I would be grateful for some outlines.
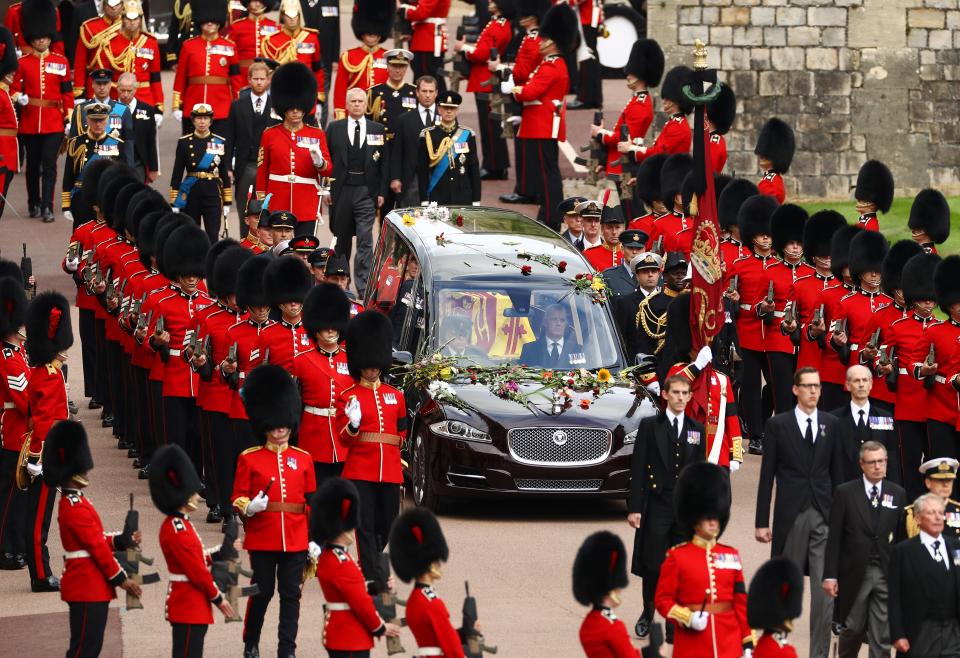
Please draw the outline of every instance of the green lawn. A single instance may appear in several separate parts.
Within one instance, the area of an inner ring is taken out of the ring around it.
[[[907,226],[913,197],[895,199],[889,213],[879,216],[881,230],[892,243],[902,239],[910,239],[910,232]],[[945,243],[937,248],[940,255],[960,254],[960,197],[947,197],[951,210],[951,235]],[[856,221],[858,217],[855,207],[855,202],[851,199],[850,201],[806,202],[799,204],[812,214],[820,210],[827,209],[836,210],[845,216],[851,223]]]

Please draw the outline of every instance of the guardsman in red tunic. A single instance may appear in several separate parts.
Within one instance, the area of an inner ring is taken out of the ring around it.
[[[10,30],[14,37],[16,46],[22,56],[28,54],[32,51],[32,45],[24,32],[23,25],[35,23],[37,12],[45,12],[47,6],[53,7],[50,0],[29,0],[25,2],[14,2],[8,8],[4,20],[4,25]],[[64,46],[61,36],[61,23],[59,12],[55,12],[55,23],[56,41],[51,47],[54,52],[64,54]]]
[[[614,609],[621,604],[620,593],[629,584],[626,570],[627,552],[621,538],[608,531],[601,531],[588,536],[578,550],[573,567],[573,594],[578,603],[592,607],[580,626],[579,637],[581,646],[587,658],[639,658],[641,654],[633,644],[625,625],[614,613]]]
[[[239,59],[236,43],[219,35],[219,31],[226,23],[226,10],[224,0],[206,0],[193,6],[193,22],[200,32],[199,36],[189,39],[182,45],[178,58],[172,106],[175,120],[182,122],[183,134],[191,132],[192,124],[184,118],[184,109],[189,113],[198,103],[212,106],[214,114],[212,129],[214,133],[225,134],[226,124],[232,102],[236,99],[243,82],[237,80],[240,74]]]
[[[693,105],[683,96],[682,87],[690,83],[694,71],[684,66],[678,66],[667,72],[661,87],[662,111],[670,116],[664,125],[652,146],[634,145],[629,147],[638,163],[651,156],[663,153],[670,155],[680,153],[686,154],[690,152],[692,141],[692,132],[687,117],[693,110]]]
[[[69,607],[70,641],[66,656],[94,657],[99,655],[102,647],[110,600],[116,599],[115,588],[119,587],[136,596],[141,596],[141,586],[131,579],[118,562],[113,552],[139,547],[141,531],[127,528],[120,534],[105,534],[99,514],[82,490],[89,485],[88,476],[94,465],[86,433],[81,423],[65,419],[52,428],[44,445],[43,460],[43,476],[47,486],[53,491],[60,490],[61,496],[58,511],[58,522],[64,554],[64,568],[60,583],[61,599],[67,602]]]
[[[326,95],[324,91],[324,73],[321,48],[317,30],[305,27],[299,0],[282,0],[279,13],[280,31],[263,39],[262,50],[265,57],[281,65],[298,62],[310,69],[317,85],[313,89],[313,99],[309,109],[302,108],[305,114],[321,114],[320,105],[326,102]],[[274,106],[280,116],[285,115],[277,107],[274,98]],[[303,90],[294,88],[290,93]]]
[[[600,224],[602,241],[600,245],[586,249],[583,254],[596,272],[602,272],[612,267],[616,267],[622,263],[625,256],[620,241],[620,236],[625,228],[625,218],[618,194],[615,189],[606,189],[601,193],[602,205]]]
[[[628,229],[642,231],[649,236],[653,231],[653,227],[656,221],[669,213],[668,207],[662,199],[661,174],[662,167],[668,156],[661,154],[647,159],[637,168],[634,186],[634,207],[632,211],[635,215],[628,225]],[[646,214],[637,215],[647,210]]]
[[[273,0],[246,0],[247,15],[231,22],[228,29],[224,35],[236,44],[237,53],[239,60],[239,72],[234,81],[234,86],[241,88],[247,86],[248,71],[255,59],[263,57],[262,41],[280,30],[279,24],[267,16],[266,12],[275,6]]]
[[[951,372],[951,360],[960,345],[960,278],[960,256],[952,255],[947,257],[938,265],[934,275],[934,289],[939,307],[947,316],[947,320],[927,326],[923,336],[934,350],[937,372],[933,377],[934,383],[928,387],[927,406],[927,431],[931,455],[935,457],[944,456],[955,458],[960,452],[960,435],[956,429],[960,420],[960,406],[956,389],[950,383],[950,379],[956,372]]]
[[[771,118],[761,129],[754,152],[758,157],[758,164],[763,173],[762,177],[758,184],[758,188],[761,194],[772,196],[780,203],[784,202],[786,194],[782,176],[788,171],[795,151],[795,138],[792,128],[779,118]]]
[[[10,93],[10,89],[18,67],[18,61],[12,35],[6,28],[0,27],[0,195],[0,219],[2,219],[10,186],[16,173],[20,171],[20,152],[18,138],[19,122]]]
[[[26,389],[30,370],[23,344],[24,338],[23,330],[28,304],[23,285],[23,279],[18,267],[10,261],[0,260],[0,308],[5,310],[0,316],[0,339],[3,345],[0,357],[0,437],[3,441],[0,455],[0,570],[17,570],[25,567],[25,545],[27,498],[15,483],[22,445],[28,430],[27,423],[29,408]]]
[[[340,346],[350,317],[351,303],[342,289],[334,283],[320,283],[314,287],[306,297],[303,310],[303,320],[312,348],[299,353],[294,359],[293,372],[298,381],[304,405],[301,421],[301,431],[298,446],[312,454],[318,485],[328,478],[340,475],[347,456],[347,447],[340,437],[335,407],[339,394],[354,384],[348,368],[346,352]]]
[[[88,73],[96,67],[91,67],[93,57],[104,43],[120,30],[122,24],[120,18],[123,11],[123,0],[104,0],[101,5],[102,15],[86,20],[80,25],[76,49],[73,61],[74,67],[74,83],[73,92],[76,99],[93,97],[92,85],[88,78]]]
[[[689,464],[681,473],[675,493],[678,525],[691,540],[670,548],[661,567],[655,600],[657,610],[667,621],[675,625],[674,642],[676,655],[692,658],[738,658],[754,645],[753,633],[747,621],[747,595],[740,555],[736,548],[717,542],[729,520],[731,500],[729,477],[721,468],[708,462]]]
[[[869,160],[859,169],[854,195],[856,202],[856,209],[859,214],[858,225],[869,231],[880,231],[880,226],[877,216],[878,211],[885,214],[889,211],[893,201],[894,193],[894,180],[891,172],[885,164],[876,160]]]
[[[202,484],[188,457],[179,446],[172,444],[160,448],[155,455],[149,481],[151,497],[156,507],[166,516],[160,527],[159,542],[169,573],[169,581],[165,603],[165,616],[172,628],[172,655],[193,658],[202,658],[204,639],[209,625],[214,622],[210,604],[217,606],[227,619],[235,616],[233,608],[217,587],[209,569],[217,554],[208,554],[196,529],[188,516],[198,508]]]
[[[692,219],[686,216],[683,200],[683,184],[693,167],[692,157],[685,153],[677,153],[666,158],[660,172],[661,195],[665,206],[671,211],[653,220],[651,225],[650,240],[651,244],[656,244],[662,237],[662,248],[664,253],[679,251],[689,258],[692,247]],[[691,236],[688,242],[683,240],[683,235]]]
[[[731,86],[724,85],[718,98],[707,106],[706,119],[706,127],[710,132],[710,156],[712,163],[712,168],[715,174],[721,174],[727,160],[727,147],[724,136],[731,128],[736,116],[736,105],[737,101]]]
[[[369,653],[374,645],[374,638],[400,636],[400,626],[384,621],[376,610],[359,567],[347,550],[360,519],[360,506],[359,495],[354,483],[334,476],[320,486],[311,503],[311,546],[320,548],[317,564],[317,577],[324,596],[324,621],[323,644],[331,658],[369,658]]]
[[[739,258],[747,254],[748,250],[742,244],[738,222],[738,212],[745,200],[759,193],[755,184],[743,178],[736,178],[726,185],[718,198],[718,220],[723,235],[720,246],[720,250],[724,265],[724,283],[728,284],[733,275],[733,264]]]
[[[361,44],[342,53],[339,60],[333,94],[334,119],[346,118],[346,93],[351,87],[366,90],[387,81],[387,63],[384,50],[380,44],[388,38],[395,11],[391,4],[374,1],[365,2],[360,1],[355,4],[351,21],[351,27],[356,38]]]
[[[782,557],[777,557],[763,564],[754,576],[750,584],[747,602],[747,616],[750,627],[763,631],[753,653],[753,658],[797,658],[797,650],[789,643],[788,636],[793,627],[793,620],[799,617],[802,612],[804,577],[799,567],[789,559]]]
[[[445,79],[437,73],[443,69],[443,59],[447,50],[446,30],[445,26],[452,0],[420,0],[413,4],[401,3],[398,8],[400,15],[412,25],[413,32],[409,47],[414,54],[413,64],[414,80],[426,74],[436,77],[438,85],[438,94],[446,91]]]
[[[923,247],[926,253],[937,253],[937,245],[943,244],[948,238],[950,234],[950,208],[942,193],[934,189],[924,189],[919,192],[912,203],[908,224],[912,239]]]
[[[418,506],[409,510],[398,517],[390,532],[389,545],[390,561],[397,576],[404,582],[415,581],[415,585],[407,600],[406,619],[418,646],[418,655],[446,658],[465,658],[460,630],[453,627],[447,607],[434,588],[434,584],[442,578],[442,566],[449,558],[449,550],[439,522],[429,510]]]
[[[260,201],[271,195],[269,205],[272,211],[285,211],[297,221],[296,234],[313,234],[320,213],[321,180],[333,171],[324,131],[317,127],[306,125],[303,120],[313,109],[316,95],[316,80],[307,67],[296,62],[281,67],[274,73],[271,84],[271,97],[274,109],[283,119],[283,123],[266,129],[261,137],[256,184],[256,195]]]
[[[807,336],[820,345],[821,351],[819,371],[822,385],[821,406],[825,409],[835,409],[849,402],[849,394],[845,389],[846,367],[840,360],[837,352],[831,345],[833,329],[838,328],[834,321],[837,317],[840,300],[855,289],[855,283],[850,275],[849,258],[849,247],[853,237],[864,229],[857,226],[843,226],[836,231],[831,241],[831,270],[834,276],[834,282],[820,293],[818,309],[823,309],[819,323],[811,323],[808,327]]]
[[[274,259],[264,271],[264,283],[270,303],[279,310],[281,319],[261,331],[259,345],[259,359],[253,362],[254,366],[264,363],[276,364],[293,374],[295,357],[302,352],[312,349],[312,341],[302,321],[303,302],[313,285],[312,277],[307,266],[298,258],[289,257]]]
[[[290,656],[295,654],[300,607],[300,587],[307,559],[310,510],[308,502],[317,487],[310,454],[289,444],[299,425],[301,402],[295,383],[289,373],[274,364],[257,367],[246,379],[241,392],[255,437],[264,444],[244,451],[239,457],[234,485],[233,504],[245,525],[244,548],[249,551],[254,583],[259,586],[260,593],[248,599],[243,632],[244,658],[259,656],[258,647],[265,613],[276,588],[280,596],[278,656]]]
[[[117,81],[122,73],[127,72],[135,73],[137,80],[136,99],[153,106],[162,113],[164,109],[164,95],[161,83],[161,52],[159,44],[155,36],[143,30],[144,13],[139,0],[124,0],[123,11],[120,21],[120,28],[111,34],[110,38],[103,41],[98,50],[90,55],[88,65],[91,70],[101,68],[114,71],[113,80]],[[116,84],[110,97],[117,98]]]

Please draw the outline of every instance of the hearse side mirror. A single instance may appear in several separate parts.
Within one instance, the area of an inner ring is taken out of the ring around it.
[[[413,361],[412,354],[408,351],[402,351],[394,350],[392,354],[394,363],[399,363],[405,365],[410,365]]]

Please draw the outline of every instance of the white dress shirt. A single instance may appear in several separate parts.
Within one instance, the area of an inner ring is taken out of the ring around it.
[[[365,143],[366,133],[365,118],[355,119],[351,117],[348,117],[347,122],[347,127],[348,139],[352,147],[353,146],[358,146],[353,143],[354,137],[354,133],[356,125],[359,124],[360,128],[360,147]]]
[[[936,559],[933,547],[934,541],[939,541],[937,552],[939,553],[944,568],[950,569],[945,539],[942,534],[938,537],[934,537],[921,530],[919,535],[922,543],[931,556],[931,559]]]
[[[598,237],[596,242],[589,242],[584,234],[583,236],[584,250],[601,245],[603,242],[602,236],[598,236]]]
[[[430,123],[435,125],[438,119],[437,111],[437,107],[435,104],[428,108],[418,104],[418,111],[421,119],[421,123],[427,126],[426,115],[426,111],[429,110],[431,119]]]
[[[137,100],[135,96],[127,106],[131,114],[131,116],[135,116],[135,110],[137,106]]]
[[[808,415],[797,405],[795,408],[795,415],[800,431],[801,436],[805,436],[808,419],[812,420],[811,427],[813,435],[813,441],[816,442],[818,434],[818,413],[816,408],[812,414]]]
[[[678,434],[682,429],[685,415],[682,411],[679,415],[675,415],[668,407],[665,411],[666,417],[672,433],[673,429],[675,419],[678,430],[677,431]]]
[[[865,491],[868,501],[870,500],[872,496],[871,491],[874,486],[877,488],[877,496],[879,501],[882,494],[882,481],[875,484],[875,485],[868,480],[866,476],[862,476]]]
[[[269,92],[267,91],[263,94],[259,96],[256,95],[251,92],[250,95],[250,101],[255,114],[257,114],[257,101],[259,98],[261,102],[260,111],[261,114],[266,111],[267,107],[267,101]]]
[[[554,352],[554,346],[556,346],[557,355],[558,357],[563,354],[563,350],[564,340],[562,337],[558,339],[553,339],[546,336],[547,345],[547,349],[548,355],[552,356]]]

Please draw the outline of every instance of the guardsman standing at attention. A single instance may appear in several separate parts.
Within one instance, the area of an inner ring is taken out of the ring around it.
[[[136,99],[153,106],[162,114],[164,107],[164,95],[161,83],[161,52],[156,36],[143,31],[144,14],[140,0],[124,0],[119,29],[101,43],[100,47],[91,57],[88,65],[91,69],[104,68],[112,70],[115,82],[125,72],[134,73],[137,78]],[[116,97],[116,89],[110,95]]]
[[[0,195],[0,219],[2,219],[10,186],[16,173],[20,172],[20,151],[18,139],[18,117],[11,96],[10,88],[13,82],[19,64],[12,35],[6,27],[0,27],[0,99]]]
[[[53,491],[60,490],[61,496],[58,511],[58,522],[64,554],[64,568],[61,580],[61,599],[67,602],[69,609],[70,641],[66,656],[98,657],[102,648],[110,601],[116,598],[115,588],[120,587],[137,598],[142,594],[140,585],[133,581],[116,560],[114,552],[139,547],[141,538],[139,530],[126,529],[120,534],[106,534],[98,513],[83,491],[89,484],[88,476],[94,465],[86,432],[78,421],[62,420],[52,428],[45,443],[42,461],[46,485]]]
[[[724,85],[721,89],[718,98],[707,106],[706,119],[706,127],[710,132],[710,156],[714,173],[721,174],[726,163],[728,155],[726,142],[724,135],[730,130],[736,117],[736,108],[737,100],[735,94],[730,86]]]
[[[84,174],[88,165],[100,159],[122,160],[121,139],[108,133],[106,128],[111,106],[101,103],[90,103],[85,105],[87,124],[86,132],[68,140],[66,150],[65,168],[62,189],[62,209],[68,220],[72,220],[72,214],[68,215],[75,197],[83,185]],[[80,217],[80,222],[90,219]]]
[[[297,432],[301,410],[301,400],[292,377],[283,369],[274,365],[263,365],[252,371],[243,385],[242,396],[258,445],[243,452],[239,457],[232,501],[245,526],[244,547],[249,553],[254,582],[259,588],[259,594],[249,597],[243,628],[244,658],[260,658],[258,648],[265,614],[275,590],[279,591],[278,657],[295,655],[300,608],[301,582],[307,562],[309,514],[308,502],[317,487],[310,454],[289,444]]]
[[[304,110],[306,115],[322,113],[322,106],[326,101],[324,86],[325,75],[324,66],[317,30],[305,27],[299,0],[281,0],[279,18],[281,31],[263,39],[262,50],[265,57],[281,65],[298,62],[306,66],[312,73],[315,78],[314,97],[310,108]],[[283,113],[278,110],[278,114],[282,117]]]
[[[944,532],[949,536],[960,539],[960,503],[951,497],[955,484],[960,463],[955,459],[947,457],[937,457],[929,460],[920,465],[918,470],[923,479],[927,492],[935,494],[944,500],[945,506],[945,523]],[[910,506],[905,511],[905,530],[907,538],[911,538],[919,534],[920,528]]]
[[[219,135],[211,132],[210,127],[215,115],[211,104],[199,103],[193,107],[190,115],[194,126],[194,131],[178,140],[170,188],[170,202],[174,207],[187,214],[198,222],[202,219],[203,225],[211,244],[219,240],[221,221],[227,222],[233,199],[233,192],[227,172],[227,164],[223,160],[225,152],[225,139]]]
[[[267,16],[266,12],[274,9],[276,5],[274,0],[245,0],[247,15],[230,23],[227,37],[235,43],[239,60],[239,72],[234,81],[234,88],[242,88],[247,86],[249,68],[256,59],[263,57],[262,43],[264,39],[276,33],[280,30],[278,23]]]
[[[16,47],[23,56],[32,52],[32,45],[24,30],[23,25],[34,22],[38,11],[45,12],[48,5],[53,9],[51,0],[27,0],[27,2],[14,2],[9,5],[4,18],[4,26],[10,30],[15,39]],[[51,47],[54,52],[61,54],[65,53],[61,32],[62,28],[59,12],[55,12],[55,41]]]
[[[692,132],[687,117],[693,110],[692,104],[683,93],[683,87],[691,83],[693,72],[688,66],[677,66],[668,71],[661,86],[662,111],[670,117],[664,125],[652,146],[631,145],[630,150],[634,152],[634,156],[637,162],[641,162],[647,158],[659,154],[670,155],[680,153],[686,154],[690,152],[692,141]],[[663,199],[667,206],[671,205],[671,199]]]
[[[77,45],[73,61],[74,69],[74,85],[73,92],[76,99],[92,96],[92,87],[88,78],[88,73],[96,66],[92,60],[101,46],[120,30],[122,24],[120,16],[123,11],[123,0],[105,0],[101,3],[102,15],[86,20],[80,25]]]
[[[432,201],[440,205],[480,205],[481,191],[480,172],[475,138],[472,130],[458,124],[457,115],[463,97],[455,91],[448,91],[440,94],[437,103],[442,122],[432,127],[426,128],[421,132],[417,171],[421,205]]]
[[[771,118],[763,126],[758,137],[754,153],[758,156],[758,164],[763,173],[762,177],[758,184],[758,188],[761,194],[772,196],[780,203],[784,203],[786,193],[782,175],[788,172],[795,150],[795,138],[793,130],[789,125],[779,118]]]
[[[214,114],[212,128],[215,133],[224,134],[232,102],[236,98],[244,82],[237,82],[240,69],[236,43],[221,36],[219,31],[227,22],[224,0],[206,0],[194,6],[193,21],[200,31],[200,35],[185,42],[180,50],[173,88],[174,92],[172,106],[175,120],[182,122],[182,134],[189,133],[192,127],[190,121],[183,116],[183,109],[190,111],[199,103],[211,106]]]
[[[398,9],[402,17],[411,23],[414,32],[408,48],[414,53],[413,69],[415,80],[424,75],[429,75],[437,78],[438,92],[442,94],[446,89],[444,78],[439,74],[443,67],[443,58],[447,50],[445,23],[450,10],[451,0],[421,0],[413,4],[401,3]]]
[[[602,244],[588,249],[584,252],[584,256],[596,272],[602,272],[607,269],[620,265],[625,258],[623,250],[620,244],[620,235],[624,231],[626,222],[618,194],[615,189],[605,189],[601,194],[602,206],[600,221]]]
[[[951,212],[947,201],[943,194],[937,190],[928,188],[920,191],[915,197],[911,207],[908,223],[912,239],[923,247],[925,253],[937,253],[937,245],[943,244],[949,238],[951,225],[950,216]]]
[[[877,216],[878,211],[885,214],[890,210],[894,196],[894,179],[888,167],[882,162],[875,160],[869,160],[859,169],[854,195],[856,203],[856,209],[859,214],[858,225],[870,231],[880,231],[880,225]]]
[[[340,56],[333,93],[334,120],[346,118],[346,94],[349,89],[358,88],[366,91],[387,80],[387,64],[385,50],[380,46],[389,36],[395,12],[392,5],[377,0],[369,1],[359,0],[355,3],[351,23],[352,31],[361,44],[344,52]]]
[[[792,561],[783,557],[776,557],[764,563],[756,573],[750,584],[747,603],[747,616],[750,627],[763,631],[753,653],[753,658],[797,658],[797,651],[790,643],[788,637],[793,628],[793,621],[801,615],[804,583],[804,575],[800,568]]]
[[[621,539],[611,532],[601,531],[588,536],[578,550],[573,567],[573,593],[578,603],[592,607],[578,630],[580,642],[587,658],[640,658],[640,651],[634,647],[625,625],[614,613],[614,608],[621,604],[620,593],[629,583],[626,568],[626,549]]]

